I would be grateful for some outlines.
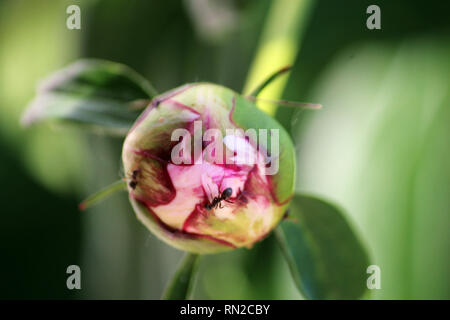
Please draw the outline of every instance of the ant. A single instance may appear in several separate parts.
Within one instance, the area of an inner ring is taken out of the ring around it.
[[[137,169],[132,171],[132,179],[129,183],[129,186],[134,190],[136,187],[138,183],[137,180],[138,175],[140,170]]]
[[[219,197],[214,197],[211,203],[207,203],[204,207],[208,210],[214,209],[218,208],[216,207],[223,208],[221,201],[223,200],[227,202],[232,203],[231,201],[227,200],[227,198],[231,197],[232,193],[233,193],[232,188],[226,188]]]

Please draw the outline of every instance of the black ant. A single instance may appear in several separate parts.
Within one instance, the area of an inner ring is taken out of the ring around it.
[[[227,200],[227,198],[231,197],[232,193],[233,193],[232,188],[226,188],[219,197],[214,197],[211,203],[207,203],[204,207],[208,210],[219,207],[219,208],[223,208],[221,201],[223,200],[227,202],[232,203],[231,201]]]
[[[129,183],[130,188],[132,188],[134,190],[138,184],[137,179],[138,175],[140,170],[137,169],[132,171],[132,179]]]

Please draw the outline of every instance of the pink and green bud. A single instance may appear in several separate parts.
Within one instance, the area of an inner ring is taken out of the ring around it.
[[[161,239],[179,249],[199,253],[212,253],[240,247],[249,247],[266,236],[282,219],[294,189],[295,164],[293,144],[285,130],[272,118],[261,111],[249,100],[227,88],[211,84],[200,83],[186,85],[155,98],[139,118],[125,140],[122,157],[128,184],[130,199],[138,217],[149,229]]]

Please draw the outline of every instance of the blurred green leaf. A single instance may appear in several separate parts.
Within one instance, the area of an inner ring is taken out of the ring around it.
[[[367,277],[366,270],[369,264],[367,255],[363,247],[338,209],[328,203],[316,198],[296,194],[291,204],[289,218],[282,222],[280,226],[276,231],[276,235],[297,287],[305,298],[314,299],[355,299],[361,297],[365,290]]]
[[[450,239],[449,227],[450,146],[448,142],[450,117],[450,43],[448,37],[414,37],[398,43],[362,43],[343,50],[325,70],[312,90],[311,97],[326,106],[322,111],[306,116],[300,114],[293,128],[294,135],[297,142],[298,168],[298,191],[306,190],[337,201],[349,210],[349,214],[363,234],[371,253],[371,263],[378,265],[382,271],[382,285],[380,290],[371,290],[371,299],[448,299],[450,295],[450,259],[442,259],[449,255]]]
[[[166,289],[161,299],[168,300],[184,300],[189,298],[192,289],[195,276],[197,269],[197,261],[199,257],[197,254],[187,253],[181,262],[181,263]]]
[[[156,94],[151,85],[142,77],[133,70],[122,64],[101,60],[88,59],[78,61],[58,71],[45,79],[38,89],[36,96],[27,109],[22,119],[23,124],[28,125],[47,120],[62,120],[79,125],[84,125],[97,130],[112,134],[125,135],[142,110]]]

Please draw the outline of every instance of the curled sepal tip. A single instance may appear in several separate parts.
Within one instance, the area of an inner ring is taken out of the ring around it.
[[[92,206],[99,203],[100,202],[113,194],[114,194],[119,191],[126,191],[127,187],[126,182],[122,180],[119,180],[91,195],[80,203],[78,207],[79,207],[79,209],[83,211]]]

